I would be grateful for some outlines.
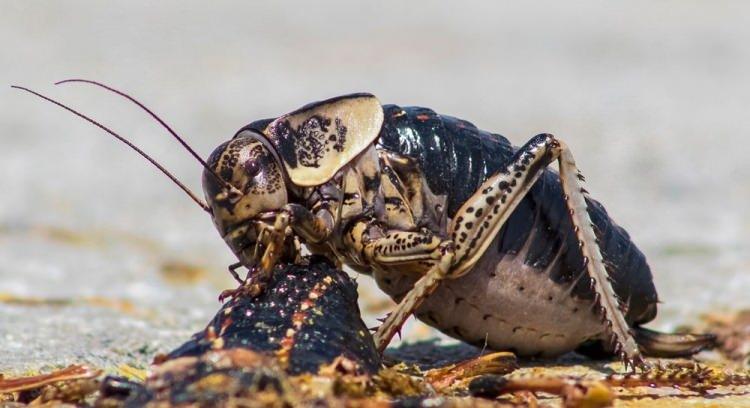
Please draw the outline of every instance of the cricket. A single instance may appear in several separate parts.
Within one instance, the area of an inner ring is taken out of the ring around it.
[[[649,369],[644,356],[668,357],[689,356],[714,344],[713,335],[660,333],[643,327],[656,317],[659,300],[647,260],[629,236],[587,192],[571,148],[560,137],[540,133],[518,147],[501,135],[481,130],[469,122],[422,107],[383,104],[370,93],[356,93],[314,102],[280,116],[251,122],[218,147],[205,159],[148,107],[126,93],[94,80],[72,79],[57,83],[97,86],[135,103],[164,127],[202,166],[203,199],[194,193],[156,161],[125,138],[77,110],[26,87],[12,86],[55,104],[107,132],[151,162],[195,201],[212,219],[220,235],[238,259],[228,269],[239,285],[222,293],[220,299],[261,294],[276,264],[295,263],[303,249],[373,278],[382,290],[398,303],[373,334],[377,350],[382,352],[411,315],[450,336],[473,345],[529,356],[552,357],[575,350],[592,356],[611,355],[633,369]]]

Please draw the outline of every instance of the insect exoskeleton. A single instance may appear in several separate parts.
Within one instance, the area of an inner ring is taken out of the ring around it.
[[[656,316],[657,295],[649,265],[628,234],[611,219],[601,204],[589,197],[571,151],[563,141],[547,133],[535,136],[517,148],[504,137],[479,129],[468,121],[441,115],[427,108],[383,105],[371,94],[352,94],[313,103],[278,118],[254,122],[239,131],[204,161],[161,119],[135,99],[106,85],[86,80],[66,80],[94,84],[124,96],[151,114],[202,164],[205,203],[154,160],[118,134],[73,109],[29,89],[18,87],[68,110],[113,135],[157,166],[211,215],[219,232],[239,261],[228,268],[241,286],[223,294],[258,293],[279,261],[294,262],[301,242],[314,252],[373,275],[381,288],[399,303],[373,336],[381,352],[412,313],[447,334],[468,342],[529,355],[557,355],[587,345],[618,356],[628,365],[646,367],[642,353],[658,356],[687,356],[713,344],[712,335],[672,335],[654,332],[642,327]],[[248,267],[248,276],[242,280],[234,269]],[[556,161],[559,173],[547,168]]]

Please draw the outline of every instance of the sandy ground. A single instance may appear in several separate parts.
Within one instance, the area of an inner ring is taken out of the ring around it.
[[[240,127],[254,119],[276,116],[311,101],[354,91],[371,91],[384,102],[424,105],[505,135],[518,144],[544,130],[567,140],[588,180],[588,187],[648,255],[663,302],[655,328],[668,329],[691,322],[707,310],[750,307],[750,216],[747,211],[750,194],[748,151],[750,83],[749,2],[630,2],[618,7],[594,2],[573,7],[552,1],[533,4],[466,2],[459,8],[447,2],[325,2],[307,6],[289,2],[256,4],[220,3],[204,9],[196,2],[46,2],[4,1],[0,6],[0,79],[6,84],[23,84],[65,100],[128,135],[198,192],[201,168],[148,117],[124,101],[95,89],[76,86],[53,87],[52,82],[69,77],[99,79],[133,93],[161,114],[205,156]],[[202,327],[219,306],[215,295],[231,284],[223,268],[233,260],[207,216],[153,168],[102,133],[57,108],[6,87],[0,89],[0,333],[0,372],[11,373],[75,362],[112,366],[121,363],[143,366],[154,352],[168,350]],[[368,278],[360,278],[371,318],[385,313],[383,298]],[[431,336],[425,326],[411,322],[406,339]]]

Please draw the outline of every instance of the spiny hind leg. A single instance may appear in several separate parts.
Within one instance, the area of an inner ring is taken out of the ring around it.
[[[595,304],[601,316],[605,331],[615,353],[628,365],[644,367],[645,363],[625,319],[623,307],[615,293],[606,269],[587,208],[584,189],[580,185],[583,178],[577,168],[571,152],[563,142],[548,134],[542,134],[534,137],[516,152],[508,166],[488,179],[473,196],[464,203],[452,221],[449,230],[452,239],[456,244],[455,264],[450,273],[450,277],[459,276],[469,270],[479,259],[517,205],[525,196],[538,177],[553,160],[558,159],[561,183],[564,193],[564,197],[582,253],[586,270],[595,296]]]
[[[613,350],[627,366],[643,368],[649,367],[642,356],[637,343],[625,318],[625,306],[617,296],[603,261],[601,252],[587,208],[586,197],[586,190],[582,188],[581,183],[584,179],[577,167],[571,151],[563,142],[558,141],[558,159],[561,183],[566,203],[591,285],[594,292],[594,301],[600,315]]]
[[[558,160],[564,196],[584,260],[585,267],[595,295],[595,304],[601,316],[605,331],[616,353],[628,365],[642,367],[646,366],[624,316],[623,308],[615,293],[606,270],[588,212],[585,197],[585,191],[580,185],[582,178],[575,164],[572,154],[565,144],[548,134],[542,134],[534,137],[516,152],[506,167],[486,180],[474,195],[465,202],[455,215],[449,227],[450,240],[446,240],[446,248],[443,253],[437,251],[437,244],[421,255],[442,260],[437,265],[443,265],[446,260],[450,260],[450,267],[434,265],[406,296],[376,333],[377,345],[382,350],[404,321],[437,286],[442,279],[461,276],[471,269],[481,257],[510,215],[548,165],[554,160]],[[382,240],[372,245],[380,252],[379,256],[369,258],[373,262],[383,264],[391,262],[415,262],[414,254],[402,253],[397,241]]]
[[[636,326],[632,330],[639,348],[643,354],[650,357],[663,358],[684,358],[689,357],[701,351],[715,347],[716,339],[715,335],[708,333],[664,333]],[[596,340],[583,345],[575,351],[594,359],[605,358],[612,355],[612,349],[601,340]]]
[[[528,191],[543,169],[553,158],[555,139],[541,134],[525,145],[514,155],[506,169],[490,177],[473,196],[468,199],[456,214],[449,229],[450,239],[443,240],[418,236],[416,246],[409,240],[415,233],[401,232],[370,243],[372,255],[367,259],[379,265],[414,262],[430,259],[434,262],[432,266],[406,295],[377,331],[376,336],[377,345],[382,350],[404,321],[437,287],[444,278],[455,278],[467,272],[475,263],[493,240],[502,225]],[[418,248],[420,253],[414,253]]]

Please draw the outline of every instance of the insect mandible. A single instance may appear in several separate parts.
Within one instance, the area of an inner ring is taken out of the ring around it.
[[[712,335],[667,335],[640,327],[655,318],[658,299],[648,264],[627,234],[581,186],[584,180],[566,143],[550,134],[539,134],[517,148],[502,136],[483,131],[466,121],[438,114],[428,108],[382,105],[375,96],[363,92],[312,103],[280,117],[256,121],[242,128],[204,161],[164,122],[141,103],[123,92],[91,80],[64,80],[97,85],[131,100],[152,115],[202,163],[205,203],[146,154],[114,132],[86,116],[39,93],[17,86],[60,106],[98,126],[130,146],[162,170],[211,215],[217,230],[239,261],[228,268],[240,285],[222,296],[260,292],[276,262],[295,260],[302,244],[310,251],[375,277],[379,287],[399,303],[375,332],[376,345],[381,352],[411,314],[449,335],[469,343],[531,355],[552,356],[577,349],[601,351],[618,356],[628,367],[648,367],[642,355],[685,356],[711,345]],[[242,266],[248,271],[243,279],[237,271]],[[547,167],[557,161],[558,173]]]

